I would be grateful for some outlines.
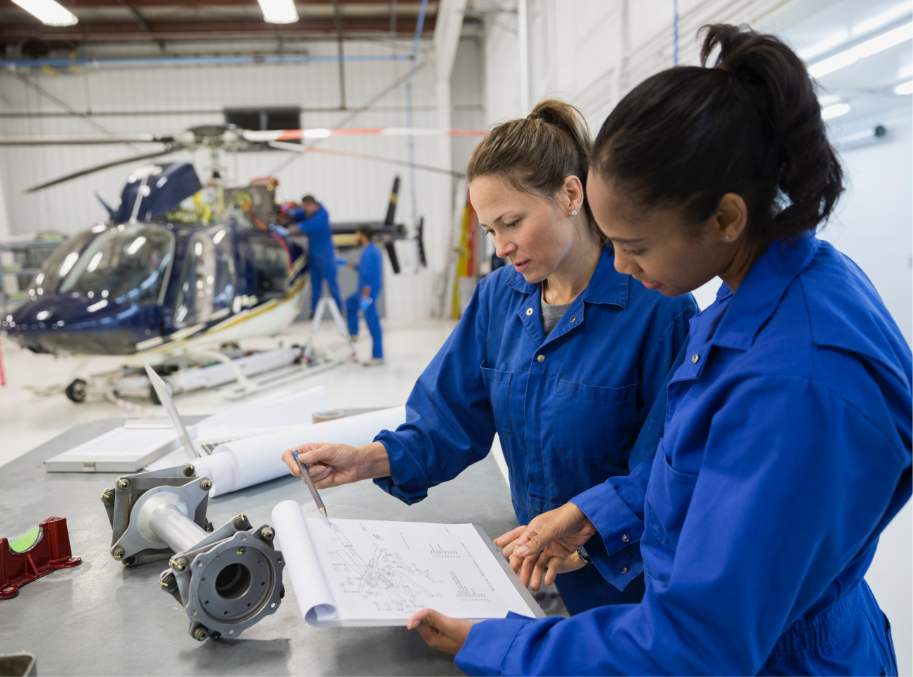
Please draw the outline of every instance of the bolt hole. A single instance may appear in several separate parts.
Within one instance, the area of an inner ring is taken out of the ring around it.
[[[209,603],[209,600],[205,600],[204,603],[206,605],[210,604]]]
[[[277,557],[277,562],[280,563],[282,563],[282,559],[280,556],[278,559]]]
[[[204,577],[200,580],[202,581],[206,581],[206,578]]]
[[[197,610],[195,609],[191,611],[192,615],[197,615]]]
[[[261,586],[265,586],[265,582],[261,582]]]
[[[262,563],[262,560],[258,560],[258,564]]]
[[[233,630],[229,630],[229,635],[234,635],[235,631]]]
[[[246,542],[247,538],[246,536],[242,536],[241,540]]]
[[[270,608],[276,608],[276,603],[272,603],[270,606]]]
[[[251,607],[251,603],[249,603],[248,602],[247,607]]]
[[[202,567],[203,562],[198,562],[197,565],[197,567]]]
[[[225,611],[224,614],[225,615],[227,616],[229,612],[227,611]]]

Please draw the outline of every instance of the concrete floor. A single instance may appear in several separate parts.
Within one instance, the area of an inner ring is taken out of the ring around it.
[[[38,355],[19,349],[12,341],[0,339],[7,382],[0,390],[0,466],[79,423],[106,418],[135,416],[104,400],[89,401],[76,405],[67,400],[63,394],[40,396],[30,391],[28,387],[41,388],[68,382],[75,365],[74,359]],[[406,322],[384,321],[386,365],[368,368],[352,363],[281,386],[296,391],[324,384],[332,407],[340,408],[385,407],[404,403],[417,378],[448,336],[455,323],[444,321],[420,321]],[[901,676],[913,674],[913,588],[910,583],[913,572],[913,512],[909,503],[883,534],[876,557],[866,577],[882,608],[891,620]],[[177,405],[182,414],[189,415],[213,413],[233,406],[213,390],[178,395]],[[345,354],[344,343],[328,322],[322,331],[321,341],[340,354]],[[304,343],[309,326],[295,323],[280,339],[288,343]],[[98,358],[91,363],[92,371],[102,372],[118,367],[118,359]],[[370,340],[363,326],[362,339],[357,345],[359,355],[370,356]],[[244,343],[246,347],[268,347],[275,344],[266,339]]]
[[[0,466],[79,423],[106,418],[136,416],[103,399],[92,399],[80,404],[71,403],[62,393],[41,397],[27,388],[44,388],[69,382],[76,363],[75,359],[33,354],[6,338],[1,339],[7,386],[0,389]],[[324,384],[331,406],[341,408],[389,407],[404,403],[416,380],[447,337],[455,323],[434,321],[401,323],[384,320],[385,365],[368,368],[348,362],[339,367],[285,384],[279,388],[298,391]],[[217,391],[200,390],[179,395],[176,399],[178,410],[185,415],[208,414],[230,408],[237,403],[225,401]],[[244,342],[245,348],[274,347],[277,340],[288,344],[306,342],[310,324],[296,323],[277,339],[256,339]],[[339,355],[347,353],[344,341],[328,321],[321,330],[320,341]],[[94,358],[89,366],[92,373],[100,373],[117,368],[120,362],[117,358]],[[371,352],[371,340],[363,326],[361,340],[355,344],[359,355],[367,359]],[[151,409],[150,401],[136,401]]]

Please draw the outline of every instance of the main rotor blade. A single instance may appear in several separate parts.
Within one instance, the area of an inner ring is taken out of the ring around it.
[[[31,187],[23,191],[27,195],[49,187],[86,175],[109,168],[125,164],[133,163],[170,154],[181,149],[169,145],[166,149],[150,153],[137,155],[109,162],[66,175],[36,186]]]
[[[126,136],[108,136],[52,135],[10,136],[0,136],[0,146],[27,146],[50,145],[86,145],[109,144],[152,143],[169,143],[173,137],[166,137],[150,134],[137,134]]]
[[[253,142],[289,141],[305,139],[320,139],[339,136],[367,135],[390,136],[484,136],[487,132],[479,130],[421,128],[349,128],[329,129],[325,128],[278,130],[256,131],[245,130],[240,133],[247,140]]]
[[[449,175],[461,179],[465,174],[443,168],[414,163],[405,160],[401,160],[379,156],[312,146],[303,146],[295,144],[280,142],[270,142],[268,145],[279,150],[283,150],[301,153],[307,153],[311,152],[349,157],[403,166],[413,167],[420,170]]]

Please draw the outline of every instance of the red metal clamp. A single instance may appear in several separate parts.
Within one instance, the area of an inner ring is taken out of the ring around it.
[[[0,538],[0,599],[7,599],[17,596],[20,587],[59,569],[74,567],[81,564],[81,558],[72,556],[68,531],[65,518],[50,517],[39,525],[41,533],[34,545],[24,552],[18,553],[10,551],[8,538]]]

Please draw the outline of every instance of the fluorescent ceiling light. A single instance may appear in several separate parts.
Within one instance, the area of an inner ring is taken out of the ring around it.
[[[850,111],[850,104],[842,103],[826,107],[821,111],[822,119],[827,120],[832,119],[844,115]]]
[[[14,3],[40,20],[43,24],[53,26],[70,26],[74,25],[78,22],[78,18],[72,13],[54,0],[13,0]]]
[[[799,52],[800,58],[807,62],[843,44],[849,37],[848,31],[841,31]]]
[[[834,56],[814,64],[808,68],[809,75],[813,77],[818,78],[850,65],[858,61],[858,56],[854,55],[849,49]]]
[[[807,70],[812,77],[818,78],[850,65],[862,58],[866,58],[905,41],[913,38],[913,23],[909,23],[878,36],[812,65]]]
[[[293,0],[258,0],[266,22],[278,24],[288,24],[297,22],[299,17]]]
[[[913,22],[911,22],[880,35],[852,48],[851,51],[859,58],[865,58],[908,40],[913,39]]]
[[[908,0],[898,4],[885,12],[872,18],[862,22],[852,27],[852,34],[855,36],[865,35],[880,29],[898,20],[905,15],[910,15],[913,11],[913,3]]]
[[[913,80],[903,83],[896,86],[893,90],[895,94],[902,95],[908,95],[913,94]]]

